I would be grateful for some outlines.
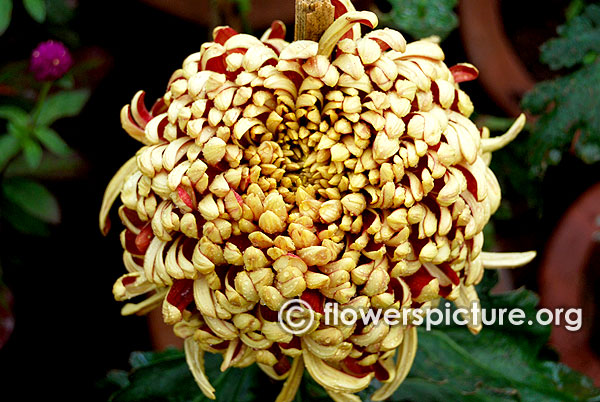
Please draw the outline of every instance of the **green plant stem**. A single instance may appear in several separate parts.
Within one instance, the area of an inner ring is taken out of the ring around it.
[[[39,115],[44,103],[53,83],[54,82],[48,81],[43,84],[38,96],[38,98],[31,115],[31,123],[33,128],[36,126]]]

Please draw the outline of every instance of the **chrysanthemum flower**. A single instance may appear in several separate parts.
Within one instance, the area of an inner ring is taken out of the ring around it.
[[[204,373],[203,352],[223,354],[222,370],[257,363],[269,376],[286,381],[278,401],[292,401],[304,369],[338,401],[352,401],[375,377],[384,384],[371,398],[382,401],[394,392],[410,370],[418,342],[414,325],[326,325],[322,315],[324,302],[336,302],[343,308],[385,308],[426,307],[443,297],[463,307],[478,301],[474,285],[480,281],[485,267],[513,266],[528,262],[534,254],[498,254],[482,252],[484,226],[500,203],[500,188],[489,166],[491,152],[508,143],[523,128],[523,117],[503,136],[490,139],[488,129],[478,129],[469,117],[474,107],[457,83],[477,76],[477,70],[468,63],[448,68],[438,44],[425,40],[407,44],[401,34],[391,29],[375,30],[360,38],[359,22],[374,27],[378,21],[371,12],[357,12],[346,2],[334,2],[339,17],[318,42],[306,41],[284,42],[285,25],[278,21],[259,39],[222,26],[214,31],[214,41],[205,44],[172,75],[165,95],[148,112],[141,90],[121,113],[123,128],[144,145],[118,172],[107,188],[100,218],[101,229],[106,233],[109,208],[120,194],[123,204],[118,211],[125,228],[121,235],[127,272],[113,287],[117,301],[151,293],[143,302],[125,305],[123,314],[144,313],[162,304],[163,318],[185,342],[188,363],[203,393],[214,399],[214,390]],[[288,333],[277,323],[277,313],[285,302],[296,297],[308,302],[318,314],[313,326],[300,336]],[[481,329],[466,316],[473,333]]]
[[[34,75],[35,79],[39,81],[51,81],[59,79],[66,74],[71,67],[73,62],[69,51],[61,42],[51,40],[41,43],[35,48],[30,57],[30,69]]]

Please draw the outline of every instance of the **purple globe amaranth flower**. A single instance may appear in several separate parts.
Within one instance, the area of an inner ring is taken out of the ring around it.
[[[34,75],[35,79],[39,81],[52,81],[60,78],[69,70],[73,63],[72,58],[70,53],[63,43],[56,41],[51,40],[41,43],[35,48],[31,55],[30,62],[30,69]]]

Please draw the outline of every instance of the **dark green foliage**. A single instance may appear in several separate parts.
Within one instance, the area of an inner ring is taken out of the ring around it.
[[[600,51],[600,6],[593,4],[584,9],[582,14],[574,17],[566,24],[559,27],[557,31],[560,37],[552,39],[545,43],[541,47],[541,61],[549,65],[551,69],[556,70],[565,67],[569,68],[577,64],[583,63],[587,57],[595,57]]]
[[[130,360],[132,372],[128,374],[122,371],[114,371],[109,374],[108,381],[123,388],[111,396],[110,401],[115,402],[161,401],[168,402],[191,402],[210,401],[200,391],[188,369],[184,354],[180,351],[172,349],[161,353],[145,352],[136,352],[131,355]],[[258,390],[259,382],[266,380],[256,365],[243,369],[230,369],[222,374],[219,369],[221,359],[220,355],[206,354],[205,364],[207,372],[218,395],[219,401],[242,402],[248,402],[260,399]]]
[[[600,46],[600,5],[588,5],[582,14],[573,18],[558,29],[560,37],[550,40],[541,47],[541,59],[553,69],[578,67],[579,68],[558,78],[540,83],[524,97],[522,104],[524,109],[539,117],[531,134],[528,148],[531,152],[530,161],[535,173],[541,176],[549,165],[557,164],[561,161],[563,153],[571,151],[584,162],[590,164],[600,161],[600,117],[597,112],[600,107],[600,61],[597,57]]]
[[[453,30],[458,26],[458,19],[453,10],[457,4],[457,0],[387,0],[393,9],[385,16],[384,21],[394,26],[404,33],[406,33],[417,39],[423,38],[436,35],[443,39]]]

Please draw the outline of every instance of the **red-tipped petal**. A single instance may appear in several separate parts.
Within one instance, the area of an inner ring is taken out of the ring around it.
[[[183,187],[179,186],[177,188],[178,194],[180,198],[189,208],[194,209],[192,199],[185,189]]]
[[[142,255],[145,253],[151,241],[154,236],[151,225],[149,222],[140,232],[135,239],[135,245]]]
[[[427,285],[433,280],[436,279],[422,266],[415,274],[408,276],[402,278],[408,285],[412,294],[414,298],[421,294],[422,289]]]
[[[270,35],[269,33],[268,38],[269,39],[285,39],[286,29],[285,25],[282,21],[278,20],[272,22]]]
[[[450,66],[450,70],[453,76],[456,83],[471,81],[477,79],[479,73],[477,69],[473,66],[469,64],[465,63],[461,63],[451,67]]]
[[[193,286],[193,280],[187,279],[183,279],[179,280],[174,280],[172,285],[168,293],[166,298],[169,303],[174,306],[181,311],[194,301]]]
[[[314,290],[306,290],[301,294],[301,299],[307,302],[316,313],[324,314],[324,309],[323,307],[324,299],[323,295],[319,292]]]
[[[224,45],[227,40],[233,36],[237,35],[239,33],[232,28],[227,26],[222,26],[214,29],[213,34],[214,42]]]
[[[338,0],[331,0],[331,3],[334,7],[334,18],[336,19],[350,10],[344,5],[342,1]]]
[[[144,103],[145,95],[145,91],[138,91],[134,97],[131,106],[131,113],[133,117],[136,122],[141,128],[145,128],[146,124],[153,118],[153,115],[149,113]]]

